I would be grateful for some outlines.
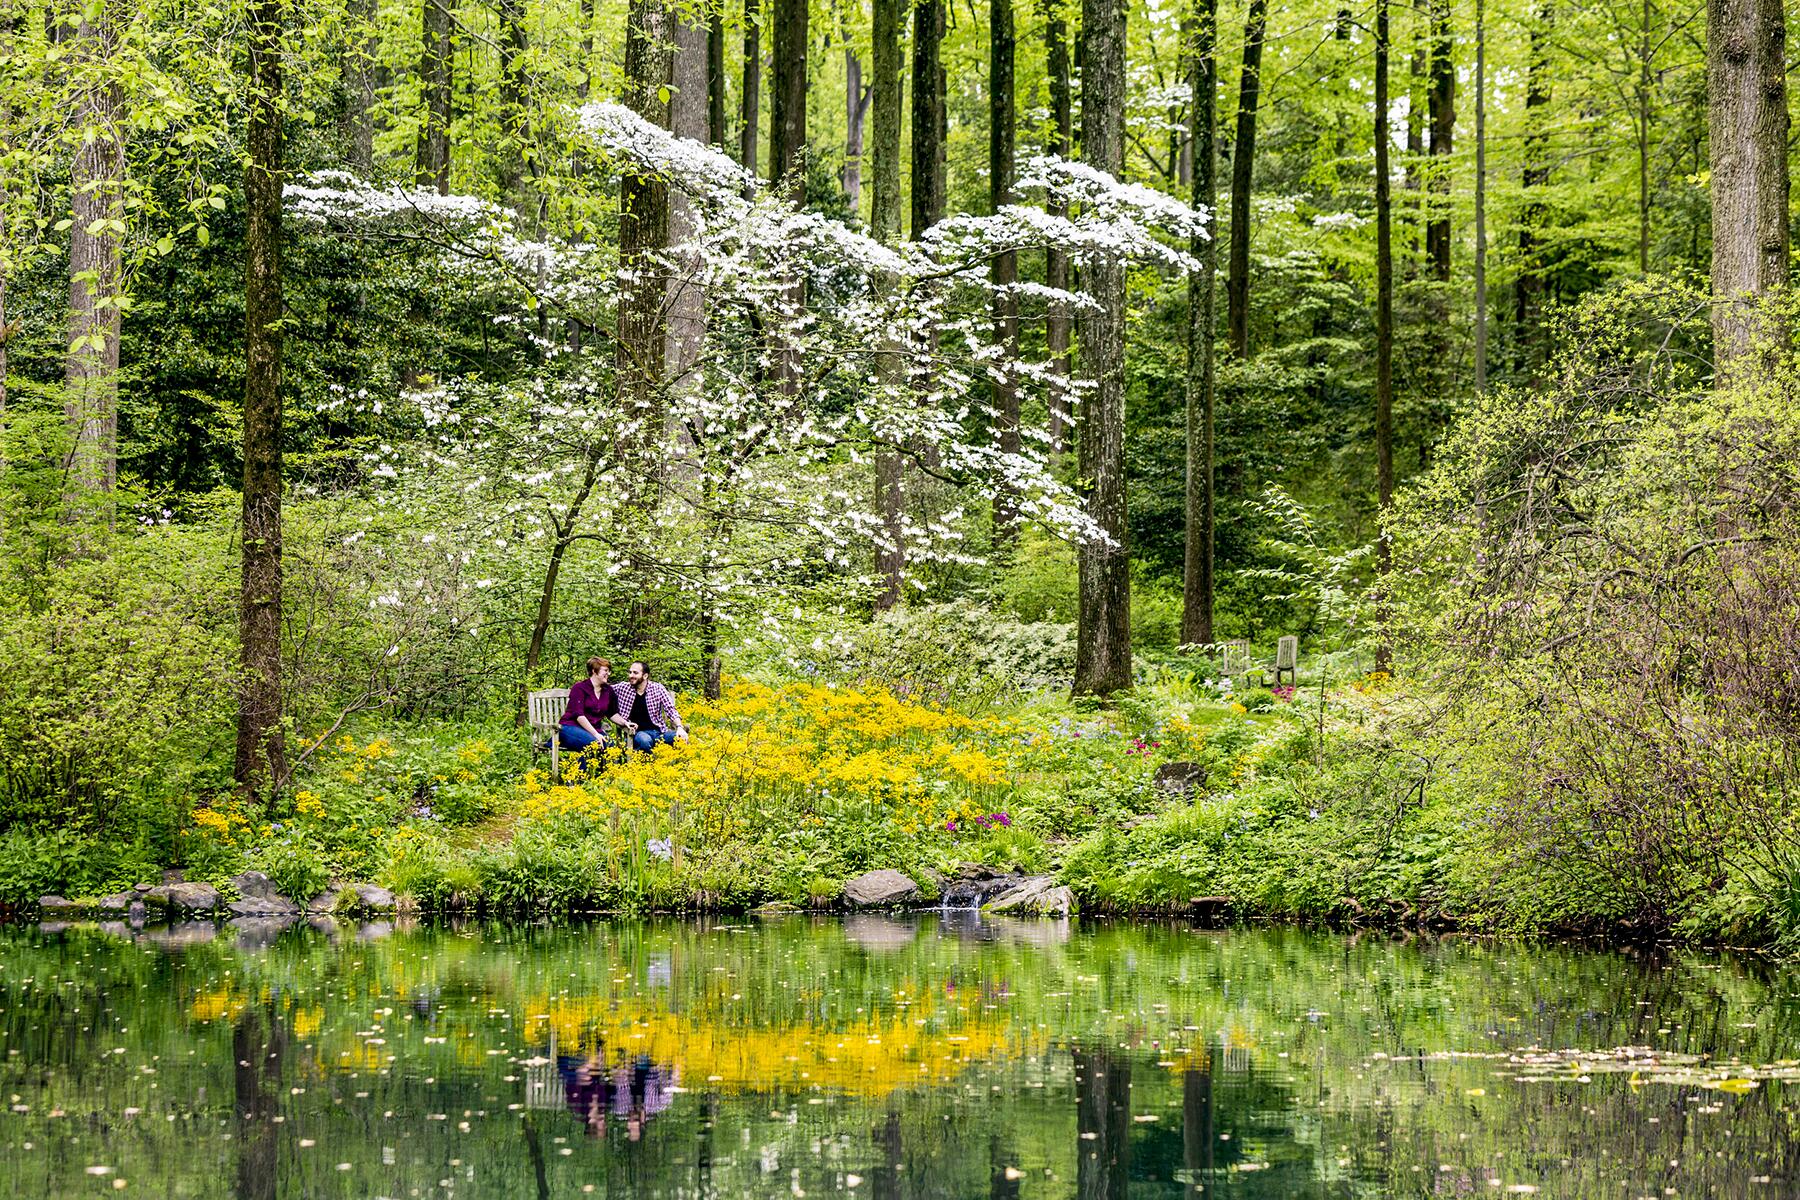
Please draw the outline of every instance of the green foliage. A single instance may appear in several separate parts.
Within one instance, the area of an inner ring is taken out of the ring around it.
[[[331,873],[318,849],[304,840],[290,835],[267,843],[259,848],[254,859],[256,866],[267,874],[278,892],[299,902],[304,902],[320,894],[330,881]]]

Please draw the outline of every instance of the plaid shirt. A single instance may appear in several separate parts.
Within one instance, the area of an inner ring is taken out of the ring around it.
[[[644,697],[649,715],[657,728],[670,731],[680,728],[682,724],[671,694],[663,685],[655,681],[648,681]],[[629,720],[636,694],[632,685],[628,681],[611,685],[618,703],[618,713]]]

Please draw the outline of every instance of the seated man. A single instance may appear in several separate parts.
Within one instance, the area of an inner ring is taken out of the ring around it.
[[[595,747],[604,752],[608,744],[602,730],[607,719],[623,725],[618,712],[619,699],[610,683],[610,661],[604,658],[596,657],[588,659],[589,677],[572,685],[564,714],[560,718],[559,736],[561,747],[565,750],[580,752]]]
[[[640,661],[630,664],[627,682],[614,685],[620,722],[631,735],[634,748],[649,753],[659,742],[671,744],[686,739],[686,731],[677,712],[671,695],[663,685],[652,680],[646,664]]]

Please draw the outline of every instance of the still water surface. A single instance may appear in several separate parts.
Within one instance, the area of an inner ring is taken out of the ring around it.
[[[0,929],[0,1196],[277,1197],[905,1197],[1800,1196],[1799,1006],[1791,982],[1759,962],[1694,954],[1651,955],[1460,940],[1403,942],[1279,929],[1219,932],[1176,926],[982,921],[962,915],[422,928]]]

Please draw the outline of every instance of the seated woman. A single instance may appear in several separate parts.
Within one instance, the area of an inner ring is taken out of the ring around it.
[[[618,698],[608,682],[610,675],[610,661],[600,656],[588,659],[589,677],[574,684],[560,722],[559,737],[562,748],[571,751],[584,751],[593,746],[604,752],[608,744],[602,730],[608,720],[618,721]]]

